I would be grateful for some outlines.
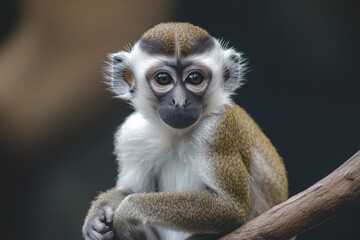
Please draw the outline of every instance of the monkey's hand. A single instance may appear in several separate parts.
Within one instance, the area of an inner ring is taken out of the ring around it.
[[[109,206],[104,206],[94,211],[91,215],[89,214],[85,220],[85,222],[82,229],[85,240],[112,240],[114,236],[114,231],[113,233],[112,226],[114,213],[113,209]]]
[[[98,195],[96,199],[92,203],[92,205],[86,217],[82,230],[84,239],[87,240],[111,240],[114,238],[113,223],[114,212],[115,210],[128,193],[124,193],[119,189],[114,188]]]

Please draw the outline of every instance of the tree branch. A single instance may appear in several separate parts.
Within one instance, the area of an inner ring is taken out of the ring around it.
[[[360,151],[359,151],[337,169],[327,176],[306,190],[292,197],[286,201],[272,208],[256,218],[250,221],[231,233],[220,239],[222,240],[265,239],[289,239],[292,237],[312,228],[333,217],[346,207],[360,201]]]

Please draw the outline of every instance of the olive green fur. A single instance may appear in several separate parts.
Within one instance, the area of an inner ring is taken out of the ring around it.
[[[251,178],[257,178],[260,176],[253,176],[251,169],[253,158],[253,150],[256,149],[263,157],[271,169],[271,176],[267,176],[266,180],[271,180],[271,182],[260,182],[261,190],[264,194],[270,206],[280,203],[288,198],[288,186],[286,172],[283,162],[276,150],[269,140],[250,116],[240,107],[233,103],[225,108],[221,114],[221,118],[215,133],[214,138],[209,150],[209,159],[213,165],[214,173],[220,189],[224,189],[229,196],[233,197],[247,207],[249,213],[252,209],[251,189],[249,189],[249,182]]]

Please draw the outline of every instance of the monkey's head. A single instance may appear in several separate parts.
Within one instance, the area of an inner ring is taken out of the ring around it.
[[[121,51],[110,55],[111,65],[109,69],[112,89],[117,96],[128,101],[150,121],[164,123],[174,129],[185,129],[194,125],[209,114],[219,111],[223,105],[230,102],[230,97],[241,84],[243,69],[241,55],[232,48],[227,49],[221,42],[209,35],[207,31],[188,23],[161,23],[144,33],[129,51]]]

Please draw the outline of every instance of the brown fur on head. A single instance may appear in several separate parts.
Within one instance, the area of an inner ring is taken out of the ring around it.
[[[197,53],[200,53],[212,47],[213,43],[213,38],[209,35],[207,31],[199,27],[193,25],[189,23],[161,23],[150,29],[143,34],[140,43],[141,48],[147,52],[153,54],[165,54],[173,56],[185,56]]]

